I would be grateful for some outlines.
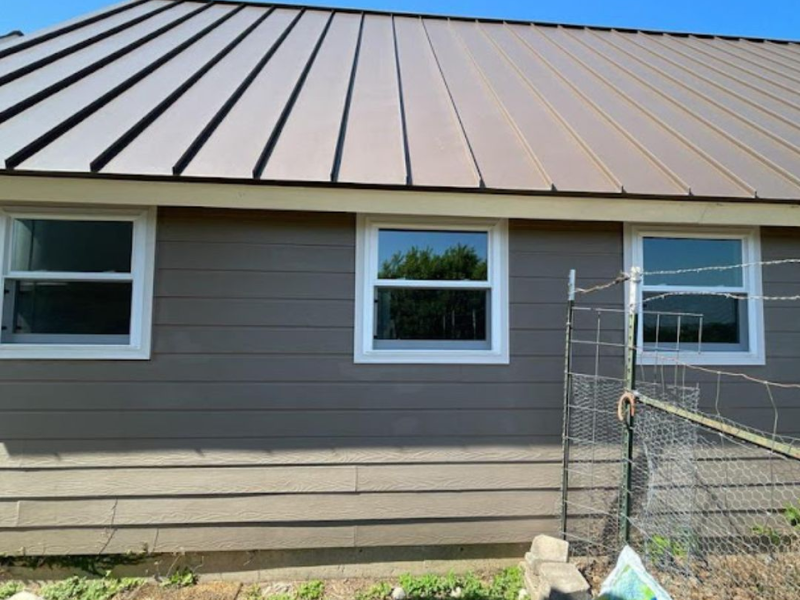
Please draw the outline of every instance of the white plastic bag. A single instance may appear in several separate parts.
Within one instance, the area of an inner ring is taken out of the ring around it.
[[[626,546],[621,552],[615,567],[602,584],[598,600],[672,600],[669,595],[645,569],[639,556],[632,548]]]

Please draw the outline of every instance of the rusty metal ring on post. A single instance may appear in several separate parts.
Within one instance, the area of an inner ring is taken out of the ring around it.
[[[617,408],[617,416],[620,422],[625,422],[625,418],[624,409],[627,404],[630,408],[630,416],[633,417],[636,411],[636,397],[634,393],[630,391],[626,391],[620,397]]]

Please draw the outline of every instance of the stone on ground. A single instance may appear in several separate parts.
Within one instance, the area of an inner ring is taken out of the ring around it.
[[[530,551],[526,556],[526,560],[534,567],[539,563],[549,562],[564,563],[568,561],[569,542],[547,535],[538,535],[534,539],[531,545]]]
[[[568,563],[542,563],[539,567],[539,598],[543,600],[590,600],[591,596],[588,584],[574,564]]]
[[[28,591],[22,591],[15,594],[8,599],[10,600],[44,600],[40,596]]]

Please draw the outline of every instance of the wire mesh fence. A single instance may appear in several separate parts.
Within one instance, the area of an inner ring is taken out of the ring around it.
[[[781,432],[793,429],[792,406],[800,406],[800,385],[760,380],[751,374],[689,364],[672,348],[662,352],[651,344],[648,364],[636,364],[635,358],[643,349],[630,331],[649,310],[571,304],[568,318],[565,397],[564,472],[562,511],[564,534],[577,553],[611,562],[626,543],[634,547],[674,599],[786,600],[800,598],[800,440]],[[606,286],[579,293],[582,301]],[[651,322],[660,322],[658,311],[650,311]],[[627,281],[629,276],[620,276],[611,285]]]

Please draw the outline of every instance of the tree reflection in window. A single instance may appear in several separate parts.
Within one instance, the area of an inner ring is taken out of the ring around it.
[[[434,289],[378,287],[376,295],[377,340],[424,340],[487,341],[487,320],[489,291],[485,289]],[[380,266],[378,278],[388,280],[442,281],[486,281],[488,276],[486,258],[480,257],[472,246],[457,243],[439,254],[429,247],[422,249],[415,245],[403,252],[396,252]]]

